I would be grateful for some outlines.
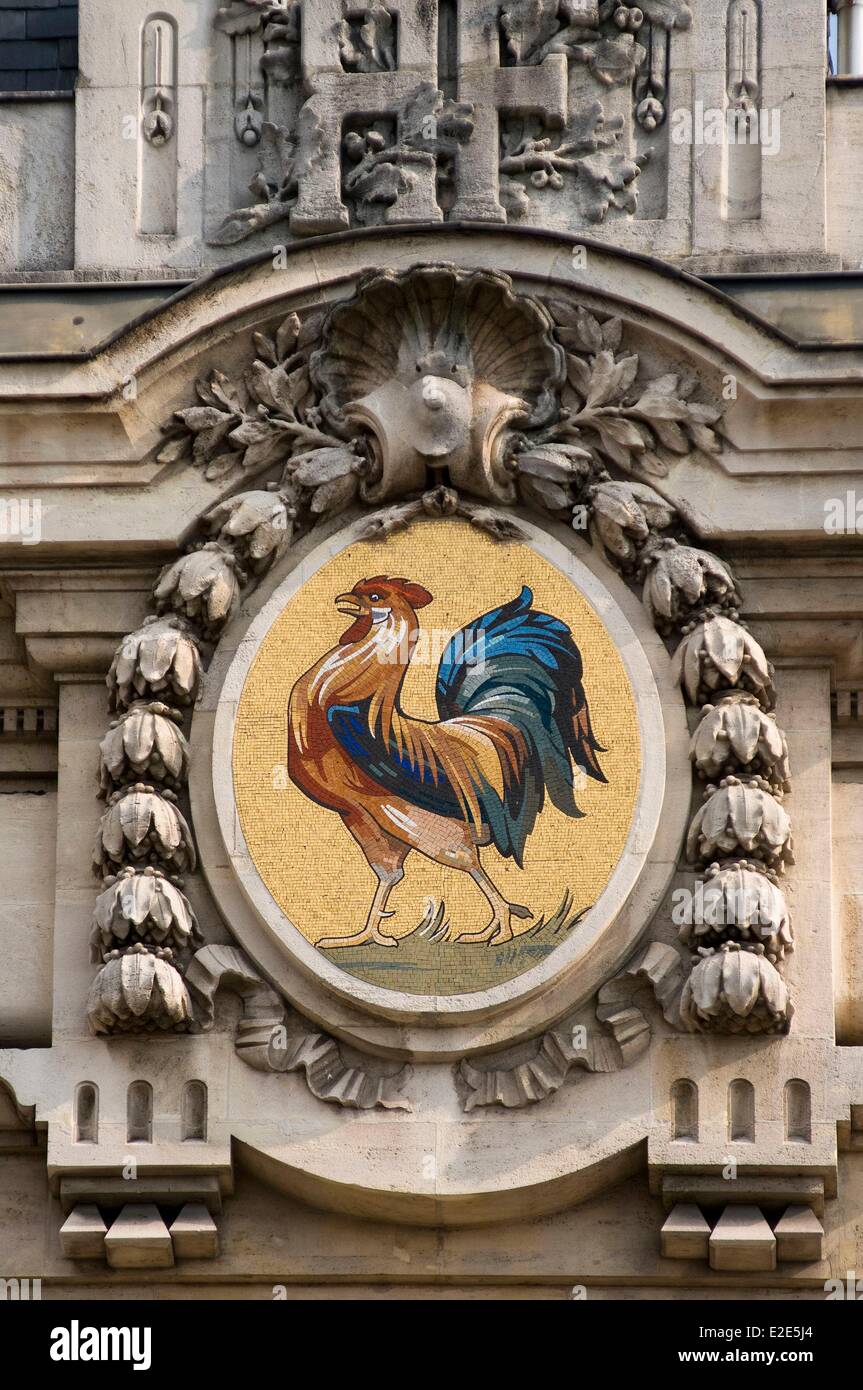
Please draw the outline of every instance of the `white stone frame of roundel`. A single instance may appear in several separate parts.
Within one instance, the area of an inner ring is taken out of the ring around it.
[[[329,558],[362,539],[370,513],[349,521],[344,515],[316,529],[278,563],[226,629],[202,685],[191,730],[191,805],[202,867],[231,932],[263,972],[296,1008],[345,1040],[380,1053],[442,1060],[461,1057],[528,1038],[585,1002],[627,961],[660,905],[674,876],[690,809],[692,779],[684,700],[671,672],[671,657],[639,600],[610,566],[569,528],[544,518],[541,526],[518,515],[521,540],[559,569],[592,605],[617,646],[636,697],[642,753],[638,798],[624,851],[599,899],[571,938],[526,973],[493,988],[455,996],[417,996],[375,986],[350,976],[319,954],[275,903],[249,855],[235,806],[232,770],[233,732],[239,697],[259,646],[286,603]]]

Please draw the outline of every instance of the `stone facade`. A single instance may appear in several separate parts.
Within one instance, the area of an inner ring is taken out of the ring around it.
[[[341,1297],[625,1297],[824,1297],[826,1280],[857,1265],[863,1089],[861,588],[857,495],[863,403],[858,282],[863,226],[849,169],[862,90],[851,75],[828,81],[823,1],[426,0],[228,0],[196,5],[80,0],[80,69],[73,102],[0,101],[0,257],[10,315],[0,356],[0,831],[3,853],[0,934],[0,1277],[41,1280],[48,1296]],[[809,337],[788,329],[788,285],[820,327]]]

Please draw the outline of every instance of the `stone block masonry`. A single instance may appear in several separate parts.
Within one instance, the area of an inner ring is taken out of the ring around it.
[[[27,92],[71,91],[74,87],[78,65],[78,0],[0,0],[0,93]]]

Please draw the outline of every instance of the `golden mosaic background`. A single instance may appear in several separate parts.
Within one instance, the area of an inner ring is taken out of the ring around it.
[[[278,906],[309,942],[358,930],[365,920],[376,882],[369,865],[337,815],[312,802],[286,778],[286,724],[289,695],[296,680],[336,644],[348,621],[334,609],[333,600],[361,579],[378,574],[401,575],[428,588],[435,600],[418,614],[423,629],[435,629],[432,661],[409,669],[401,697],[406,713],[435,720],[434,683],[445,638],[487,611],[517,596],[525,583],[534,591],[534,606],[568,623],[584,660],[584,683],[596,736],[608,751],[600,756],[608,786],[587,780],[576,801],[586,817],[573,821],[547,803],[527,844],[524,871],[489,847],[481,851],[483,865],[504,896],[535,911],[532,921],[512,921],[517,940],[503,947],[428,940],[415,930],[442,903],[453,935],[483,928],[489,920],[489,905],[466,874],[437,865],[414,852],[407,858],[404,881],[392,893],[386,932],[401,939],[399,948],[352,947],[325,952],[342,969],[379,986],[424,994],[454,994],[487,988],[523,973],[564,940],[572,919],[595,904],[621,855],[633,817],[640,776],[640,745],[634,696],[616,646],[592,607],[559,570],[524,544],[500,544],[462,521],[423,522],[383,542],[354,544],[324,564],[288,602],[260,646],[243,689],[236,721],[233,752],[234,787],[241,826],[257,871]],[[571,906],[562,923],[553,916],[568,894]]]

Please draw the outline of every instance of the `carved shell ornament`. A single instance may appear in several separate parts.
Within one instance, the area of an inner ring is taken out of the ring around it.
[[[197,398],[171,420],[157,458],[170,467],[198,466],[220,489],[184,554],[167,565],[154,586],[157,614],[120,644],[108,677],[112,707],[121,715],[102,744],[104,791],[110,793],[97,843],[95,870],[105,880],[96,909],[94,944],[105,963],[91,993],[90,1022],[96,1032],[213,1027],[212,994],[219,986],[249,992],[257,976],[239,951],[208,987],[206,1009],[183,982],[198,932],[176,876],[196,871],[186,789],[188,761],[182,729],[210,654],[236,607],[291,545],[351,505],[389,503],[370,515],[365,534],[380,538],[430,517],[462,516],[506,544],[519,527],[500,507],[520,504],[577,528],[641,599],[671,654],[671,670],[691,710],[692,770],[707,798],[691,819],[687,850],[705,882],[706,917],[687,920],[681,951],[656,940],[601,989],[594,1017],[604,1033],[586,1062],[571,1051],[565,1021],[536,1040],[534,1060],[502,1054],[460,1071],[467,1107],[537,1101],[561,1085],[570,1069],[615,1070],[636,1054],[619,1040],[637,1017],[638,1047],[647,1046],[651,1028],[632,1000],[638,981],[648,982],[671,1028],[724,1032],[782,1032],[790,1025],[791,1007],[783,975],[792,941],[790,910],[775,875],[793,862],[789,818],[782,802],[790,784],[786,740],[774,716],[773,668],[740,616],[740,594],[726,561],[701,548],[662,485],[675,460],[718,452],[721,410],[699,382],[668,365],[656,372],[631,348],[622,319],[599,315],[581,302],[519,295],[506,275],[436,264],[401,273],[373,272],[328,312],[290,313],[251,338],[247,369],[231,379],[214,364],[196,385]],[[365,1072],[345,1063],[350,1093],[314,1091],[341,1104],[392,1105],[392,1082],[376,1077],[371,1057]],[[313,1074],[326,1043],[312,1026],[286,1059],[258,1044],[254,1065]],[[225,497],[226,478],[239,484]]]
[[[444,264],[398,275],[375,272],[360,281],[355,298],[334,308],[326,324],[320,348],[311,355],[310,368],[324,417],[336,433],[362,426],[373,435],[375,468],[362,487],[363,500],[376,503],[427,481],[428,470],[446,470],[453,485],[475,489],[474,460],[481,459],[487,494],[504,503],[515,501],[515,486],[502,465],[507,425],[532,429],[546,424],[557,415],[557,394],[565,378],[564,350],[554,339],[554,320],[538,302],[514,295],[509,278],[490,271],[465,272]]]

